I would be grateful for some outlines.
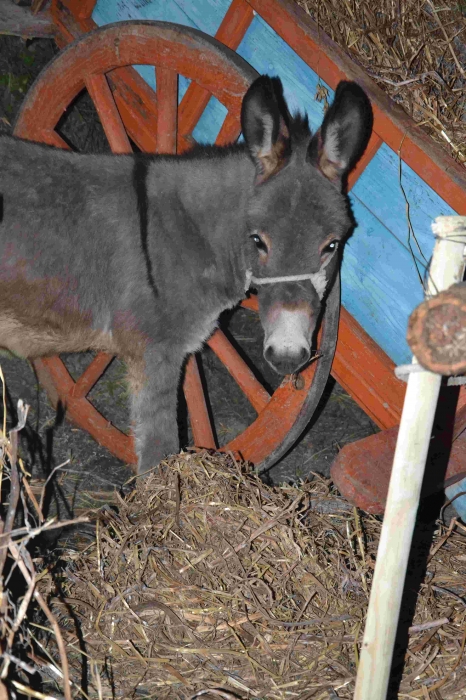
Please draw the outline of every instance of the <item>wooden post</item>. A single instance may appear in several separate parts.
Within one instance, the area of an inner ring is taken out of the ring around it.
[[[426,371],[419,373],[412,373],[409,377],[398,437],[374,575],[357,677],[354,700],[385,700],[387,691],[404,584],[426,461],[442,376]],[[437,237],[432,260],[426,297],[432,296],[461,280],[464,272],[464,256],[466,241],[466,217],[437,217],[431,228]]]

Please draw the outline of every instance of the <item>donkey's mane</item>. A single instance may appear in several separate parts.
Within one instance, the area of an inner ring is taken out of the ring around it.
[[[246,153],[247,151],[246,143],[242,142],[225,145],[205,144],[197,143],[184,153],[177,155],[158,155],[147,153],[135,153],[134,156],[139,159],[154,159],[167,158],[165,159],[187,160],[204,158],[208,159],[227,158],[232,155]],[[289,129],[292,143],[292,146],[296,147],[303,143],[308,144],[311,133],[307,115],[298,112],[291,116],[287,125]]]
[[[292,144],[292,146],[296,146],[303,142],[308,143],[311,133],[308,117],[307,115],[299,112],[296,112],[290,119],[288,126],[290,133]]]

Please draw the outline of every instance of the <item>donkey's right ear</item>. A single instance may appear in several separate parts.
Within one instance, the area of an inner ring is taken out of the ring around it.
[[[248,90],[243,100],[241,115],[242,132],[251,156],[256,165],[256,183],[260,184],[277,172],[286,164],[290,153],[289,114],[283,95],[283,89],[280,79],[263,75],[254,81]]]

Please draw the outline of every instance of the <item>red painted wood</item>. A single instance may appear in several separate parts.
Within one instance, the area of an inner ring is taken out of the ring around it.
[[[227,115],[217,136],[215,143],[219,146],[224,146],[235,142],[241,133],[240,118],[238,113],[234,113],[231,110]]]
[[[116,428],[89,403],[86,399],[73,397],[72,392],[74,385],[74,381],[63,363],[57,362],[55,357],[41,358],[40,362],[43,370],[47,372],[50,380],[59,392],[59,397],[67,411],[67,416],[73,423],[86,430],[111,452],[128,463],[136,463],[137,459],[134,451],[133,440]]]
[[[385,507],[398,435],[398,425],[394,427],[345,446],[340,451],[331,466],[331,476],[342,495],[359,508],[374,514],[382,514]],[[434,461],[426,473],[426,481],[424,488],[427,494],[436,492],[458,476],[466,473],[466,434],[465,430],[466,412],[466,392],[463,386],[460,393],[453,431],[453,443],[445,475],[436,466],[434,449]]]
[[[339,333],[336,352],[332,369],[332,375],[338,382],[355,400],[380,428],[389,428],[399,424],[403,404],[406,385],[395,377],[394,372],[395,365],[383,351],[370,337],[347,311],[343,307],[341,311]]]
[[[453,432],[453,441],[466,430],[466,387],[462,386],[460,390],[457,404],[456,409],[455,422]]]
[[[94,7],[96,3],[96,0],[68,0],[68,6],[75,16],[81,19],[86,19],[91,17]]]
[[[238,47],[248,28],[254,16],[253,10],[245,0],[233,0],[215,36],[217,40],[234,50]],[[182,100],[179,109],[179,133],[183,137],[191,134],[206,107],[211,95],[208,91],[204,90],[197,84],[190,84]]]
[[[242,458],[250,461],[255,464],[262,462],[272,451],[274,444],[278,446],[282,441],[284,436],[291,430],[297,415],[311,386],[315,371],[316,363],[311,363],[300,375],[304,382],[302,390],[295,389],[290,377],[286,377],[280,386],[274,393],[266,407],[258,416],[256,420],[239,436],[221,450],[225,451],[232,450],[241,454]]]
[[[35,140],[42,142],[48,145],[67,150],[71,150],[70,149],[69,145],[61,138],[57,132],[51,129],[44,129],[36,136]]]
[[[208,340],[208,344],[235,380],[258,414],[265,409],[270,400],[270,395],[257,379],[249,367],[240,356],[222,331],[217,330],[212,337]]]
[[[157,106],[155,93],[132,67],[125,67],[109,72],[107,76],[118,110],[127,132],[133,142],[142,150],[148,152],[155,152],[157,143]]]
[[[216,449],[217,445],[212,428],[208,409],[199,371],[198,361],[195,355],[192,355],[187,362],[183,388],[184,393],[188,409],[193,436],[194,444],[199,447],[210,449]]]
[[[115,357],[111,354],[101,352],[93,359],[86,369],[80,376],[71,389],[71,395],[76,398],[86,397],[93,387],[97,382]]]
[[[177,72],[160,67],[157,67],[156,72],[157,98],[157,140],[156,153],[176,154],[177,142],[178,97],[178,77]]]
[[[97,111],[111,149],[115,153],[131,153],[132,149],[123,123],[114,100],[105,75],[100,74],[94,75],[86,76],[85,83],[88,92]]]

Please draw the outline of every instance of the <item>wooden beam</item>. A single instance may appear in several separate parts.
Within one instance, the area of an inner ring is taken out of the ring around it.
[[[10,0],[0,0],[0,34],[20,36],[26,38],[54,38],[56,33],[56,29],[48,11],[45,10],[33,15],[29,8],[16,5]]]

